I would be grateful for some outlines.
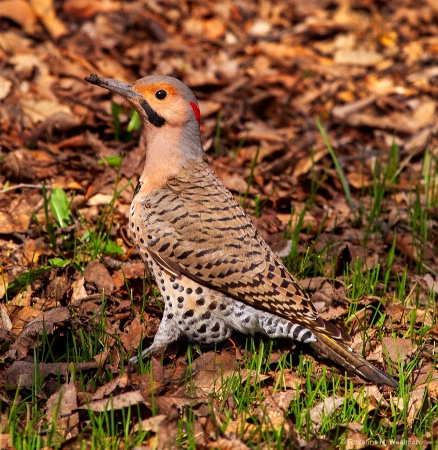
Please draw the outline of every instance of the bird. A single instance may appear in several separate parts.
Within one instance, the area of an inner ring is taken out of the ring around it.
[[[129,228],[133,242],[156,282],[164,301],[163,317],[151,345],[141,353],[140,358],[159,352],[183,336],[198,344],[213,344],[229,339],[233,331],[249,335],[263,334],[271,338],[287,338],[308,344],[346,369],[371,382],[397,388],[397,380],[373,365],[349,347],[352,338],[347,332],[319,316],[309,297],[260,235],[247,214],[211,168],[202,145],[200,130],[200,108],[194,93],[181,81],[173,77],[154,75],[141,78],[132,84],[92,74],[85,81],[120,95],[136,110],[140,117],[146,154],[144,168],[134,192],[129,214]],[[137,356],[130,359],[134,363],[138,361]]]

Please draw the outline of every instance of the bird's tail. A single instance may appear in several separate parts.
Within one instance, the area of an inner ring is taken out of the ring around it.
[[[354,352],[341,342],[337,341],[326,335],[317,331],[312,331],[318,340],[309,344],[313,347],[318,350],[338,364],[349,369],[357,374],[361,377],[374,383],[387,385],[397,389],[398,385],[398,381],[374,366],[358,354]]]

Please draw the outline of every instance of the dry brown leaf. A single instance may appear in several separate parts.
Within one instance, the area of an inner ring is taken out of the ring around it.
[[[70,301],[72,306],[78,306],[84,298],[85,299],[88,295],[88,294],[85,288],[85,279],[84,277],[80,277],[80,278],[72,282],[71,287],[72,291]]]
[[[165,415],[163,420],[159,420],[159,427],[156,422],[148,425],[153,425],[157,427],[156,434],[155,438],[152,438],[150,443],[152,448],[159,450],[165,450],[177,448],[177,440],[179,413],[177,408],[174,407]]]
[[[438,293],[438,276],[435,280],[428,272],[427,274],[425,274],[423,278],[426,283],[428,287],[431,292]]]
[[[241,441],[237,439],[218,438],[216,441],[208,443],[205,448],[210,448],[216,450],[249,450],[249,447]]]
[[[54,115],[61,112],[69,115],[73,114],[68,106],[55,101],[38,99],[25,97],[20,99],[18,103],[22,111],[25,122],[29,128],[33,128],[40,122],[42,122]]]
[[[227,350],[220,353],[210,351],[203,354],[194,361],[192,365],[193,377],[193,382],[195,387],[204,393],[210,393],[215,391],[228,378],[234,375],[239,376],[237,359],[235,349]]]
[[[387,114],[382,117],[372,115],[364,113],[356,113],[352,114],[346,118],[346,122],[353,127],[364,126],[379,129],[395,131],[399,133],[403,133],[410,134],[416,132],[419,128],[417,123],[405,114],[394,112],[395,113]]]
[[[121,3],[117,1],[106,0],[100,1],[102,0],[90,2],[89,0],[66,0],[63,5],[64,10],[69,16],[78,18],[79,19],[84,19],[89,18],[93,16],[98,13],[105,12],[119,11],[122,7]]]
[[[104,367],[107,362],[108,359],[111,354],[108,350],[104,350],[100,353],[99,353],[92,358],[95,360],[99,367]],[[116,360],[114,363],[113,361],[113,367],[117,367],[118,363]],[[113,350],[113,357],[114,355],[114,348]]]
[[[292,423],[285,418],[284,415],[278,414],[274,414],[271,420],[265,420],[261,423],[254,424],[243,414],[239,414],[236,418],[236,420],[229,421],[224,432],[225,438],[239,441],[239,439],[251,441],[255,444],[259,442],[260,438],[263,433],[277,432],[281,431],[284,440],[290,440],[294,432]]]
[[[61,435],[63,439],[69,439],[78,435],[79,415],[80,414],[72,412],[77,408],[77,390],[74,383],[70,383],[61,385],[61,388],[48,399],[46,405],[46,415],[49,424],[54,424],[57,432]]]
[[[181,389],[180,389],[168,396],[145,397],[144,400],[145,404],[151,408],[158,408],[159,412],[167,414],[175,408],[180,409],[187,406],[195,406],[202,402],[199,398],[190,396],[185,392]]]
[[[414,422],[419,416],[422,411],[427,411],[430,406],[429,401],[427,395],[425,398],[426,386],[422,386],[415,389],[411,392],[409,396],[409,400],[407,406],[407,415],[406,420],[408,426],[412,426]]]
[[[24,232],[28,230],[30,224],[32,211],[33,207],[27,202],[24,196],[5,193],[0,193],[0,228],[4,234],[17,233]]]
[[[130,391],[132,392],[127,392],[107,398],[90,402],[77,408],[79,410],[88,410],[98,412],[103,412],[122,409],[127,407],[136,405],[145,401],[142,395],[139,391]]]
[[[144,375],[133,373],[131,379],[131,384],[137,389],[141,391],[142,395],[146,398],[161,393],[164,384],[164,368],[159,361],[155,358],[151,358],[152,374],[148,373]]]
[[[417,106],[413,112],[412,116],[412,120],[416,123],[418,129],[419,129],[430,124],[436,120],[436,101],[430,98],[425,96],[425,97],[418,99],[418,103]]]
[[[359,423],[349,423],[347,427],[347,431],[346,436],[342,437],[342,441],[345,441],[345,450],[351,450],[364,448],[369,446],[370,441],[368,436],[362,433],[363,425]]]
[[[30,4],[36,16],[41,20],[45,27],[55,39],[56,39],[64,35],[68,32],[67,28],[61,20],[57,17],[54,6],[53,0],[30,0]]]
[[[84,272],[84,277],[86,282],[94,283],[97,288],[99,292],[103,292],[104,294],[108,295],[112,293],[114,289],[114,284],[108,270],[103,264],[96,260],[89,263]]]
[[[9,449],[13,449],[12,441],[11,437],[13,437],[8,433],[3,433],[1,434],[0,435],[0,448]]]
[[[244,193],[247,189],[248,185],[246,180],[240,175],[238,173],[225,171],[221,171],[221,180],[223,183],[230,191],[238,193]],[[257,192],[254,188],[250,188],[250,194],[253,195]]]
[[[0,3],[0,17],[9,19],[22,26],[26,33],[33,34],[36,30],[37,18],[32,9],[27,1],[23,0],[8,0]]]
[[[428,386],[428,393],[429,397],[435,400],[437,400],[438,398],[438,375],[431,380]]]
[[[23,254],[29,266],[38,262],[41,255],[52,255],[53,253],[49,246],[47,242],[40,238],[36,239],[28,239],[24,241],[23,248]]]
[[[36,308],[44,308],[45,311],[51,308],[55,308],[57,305],[62,304],[62,302],[67,293],[70,289],[70,282],[65,272],[61,276],[57,276],[50,281],[47,286],[46,291],[46,297],[42,301],[38,301],[35,305]]]
[[[225,28],[223,22],[218,18],[214,18],[202,20],[195,18],[190,18],[184,22],[183,26],[186,31],[189,35],[198,35],[210,40],[215,41],[219,39],[223,36],[225,32]]]
[[[245,418],[239,415],[236,420],[229,421],[224,432],[225,437],[232,440],[239,440],[241,437],[243,440],[247,440],[251,439],[256,440],[259,432],[260,432],[260,426],[252,424],[245,420]],[[262,424],[264,430],[266,428],[266,424]]]
[[[286,61],[292,60],[296,58],[307,58],[316,62],[328,61],[323,58],[319,57],[311,48],[299,45],[294,45],[262,41],[258,43],[258,47],[262,52],[275,59],[280,59]]]
[[[12,89],[13,85],[11,81],[5,78],[0,76],[0,99],[1,101],[5,99],[8,96]],[[2,5],[3,4],[0,4],[0,9]],[[1,17],[1,12],[0,15]]]
[[[7,383],[14,387],[21,386],[19,387],[28,388],[34,386],[36,376],[43,380],[47,377],[51,375],[59,376],[60,375],[66,376],[70,373],[72,368],[70,363],[39,363],[36,368],[36,364],[24,361],[15,361],[5,372],[5,379]],[[74,370],[88,370],[97,369],[98,365],[94,362],[74,363]]]
[[[376,406],[381,406],[386,407],[387,403],[383,396],[380,392],[377,386],[365,386],[363,390],[353,393],[353,397],[359,405],[361,409],[366,409],[369,413],[378,407]]]
[[[311,156],[301,158],[299,164],[296,164],[293,174],[297,178],[309,173],[310,173],[315,164],[322,160],[326,156],[328,152],[327,147],[322,149],[318,149],[313,152]]]
[[[346,175],[348,182],[352,187],[356,189],[367,188],[373,186],[373,181],[370,177],[366,176],[363,172],[354,172],[348,172]]]
[[[27,323],[19,334],[14,344],[13,344],[8,352],[8,356],[14,359],[23,359],[27,354],[29,349],[34,347],[38,342],[38,336],[44,333],[49,334],[52,332],[57,324],[64,322],[70,319],[70,313],[67,307],[58,307],[43,313],[39,310],[38,313],[39,317]],[[34,314],[36,310],[27,307],[22,309],[22,311],[27,311],[32,310]],[[30,317],[28,315],[26,319]]]
[[[390,360],[396,363],[403,361],[413,356],[418,350],[418,346],[411,341],[410,339],[400,338],[384,337],[382,340],[383,354],[385,357],[387,353],[390,359]]]
[[[145,419],[138,423],[132,428],[132,432],[134,433],[141,430],[142,431],[151,431],[155,433],[156,433],[160,430],[161,426],[162,423],[166,420],[167,416],[168,415],[162,414],[161,414]]]
[[[264,423],[267,418],[271,424],[279,423],[283,423],[287,414],[290,404],[292,400],[296,399],[298,394],[296,390],[290,389],[292,390],[283,391],[269,396],[264,399],[260,406],[260,408],[257,412],[257,415],[261,423]]]
[[[126,373],[119,376],[105,384],[96,390],[92,397],[92,401],[101,400],[113,393],[115,389],[120,388],[121,390],[125,389],[129,382],[129,377]]]
[[[11,331],[13,327],[12,322],[8,313],[8,311],[5,305],[4,304],[0,304],[0,328],[4,330]]]
[[[288,130],[273,129],[263,122],[258,121],[256,122],[247,124],[247,128],[239,134],[239,137],[244,140],[249,142],[256,141],[265,141],[263,142],[266,146],[266,143],[284,143]],[[272,151],[268,149],[268,152],[264,151],[262,146],[262,154],[259,154],[259,161],[263,159],[266,155],[266,152],[268,154]]]
[[[362,110],[375,102],[376,98],[374,95],[371,95],[354,102],[350,102],[344,105],[340,106],[335,106],[332,111],[333,116],[341,120],[346,120],[349,116]]]
[[[0,300],[4,297],[7,291],[9,284],[9,277],[7,272],[3,271],[0,270]]]
[[[99,193],[89,198],[87,202],[89,206],[108,205],[112,201],[113,195],[109,194],[103,194]]]
[[[366,83],[367,81],[367,86],[371,93],[379,95],[386,95],[390,94],[394,92],[396,88],[393,78],[388,76],[382,76],[379,74],[371,73],[367,76]]]
[[[146,266],[142,260],[134,260],[132,261],[128,261],[122,264],[121,269],[116,271],[112,276],[113,281],[116,289],[118,289],[126,283],[126,280],[129,280],[133,278],[143,278],[145,275]]]
[[[43,314],[43,311],[34,308],[29,306],[17,306],[9,304],[7,310],[9,315],[12,319],[12,331],[18,336],[22,331],[24,327]]]
[[[206,118],[216,113],[221,109],[222,105],[221,103],[212,101],[204,100],[200,101],[199,102],[199,106],[201,113],[201,117]]]
[[[125,326],[123,332],[120,336],[121,341],[127,350],[137,350],[140,346],[142,339],[147,338],[153,338],[157,331],[160,323],[160,319],[154,316],[150,316],[144,311],[142,320],[138,317],[134,318],[130,323]]]
[[[278,372],[270,372],[269,374],[275,381],[275,385],[277,385],[281,388],[286,388],[294,390],[300,392],[302,389],[304,381],[303,377],[298,376],[296,371],[287,368],[283,370]]]
[[[127,331],[119,336],[122,343],[128,354],[138,350],[140,346],[142,339],[146,337],[152,337],[146,333],[146,329],[145,322],[137,316],[132,321],[130,324],[129,329],[125,330]]]
[[[334,58],[334,62],[338,64],[352,65],[361,66],[376,66],[384,60],[383,56],[379,53],[374,51],[370,51],[363,49],[348,50],[340,49],[335,53]]]
[[[344,397],[334,395],[330,397],[325,398],[322,402],[318,403],[317,405],[310,409],[309,413],[312,424],[315,430],[319,430],[324,422],[324,418],[333,415],[336,409],[342,405],[345,401]]]

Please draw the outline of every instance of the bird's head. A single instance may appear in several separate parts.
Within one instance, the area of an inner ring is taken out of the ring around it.
[[[199,127],[200,117],[200,112],[198,103],[196,98],[192,91],[178,79],[166,76],[149,76],[138,80],[131,84],[108,78],[99,77],[98,75],[92,74],[84,79],[90,83],[105,88],[120,95],[126,99],[138,113],[145,124],[149,124],[158,128],[168,125],[172,127],[180,127],[192,123],[196,123]]]
[[[108,78],[103,78],[94,74],[84,78],[87,82],[102,87],[120,95],[126,99],[137,112],[142,120],[144,140],[146,144],[146,164],[144,173],[150,175],[159,164],[162,181],[173,175],[181,168],[187,167],[188,163],[205,161],[206,157],[202,146],[199,126],[200,122],[200,112],[197,100],[192,91],[178,79],[166,76],[149,76],[138,80],[131,84]],[[168,170],[164,170],[165,165],[169,165]]]

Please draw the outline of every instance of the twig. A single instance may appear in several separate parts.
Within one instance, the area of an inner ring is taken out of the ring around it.
[[[42,186],[40,185],[28,184],[20,184],[15,186],[9,187],[5,189],[0,190],[0,194],[6,193],[11,191],[24,188],[33,189],[42,189]],[[45,188],[48,189],[54,189],[50,186],[47,186],[46,184]]]

